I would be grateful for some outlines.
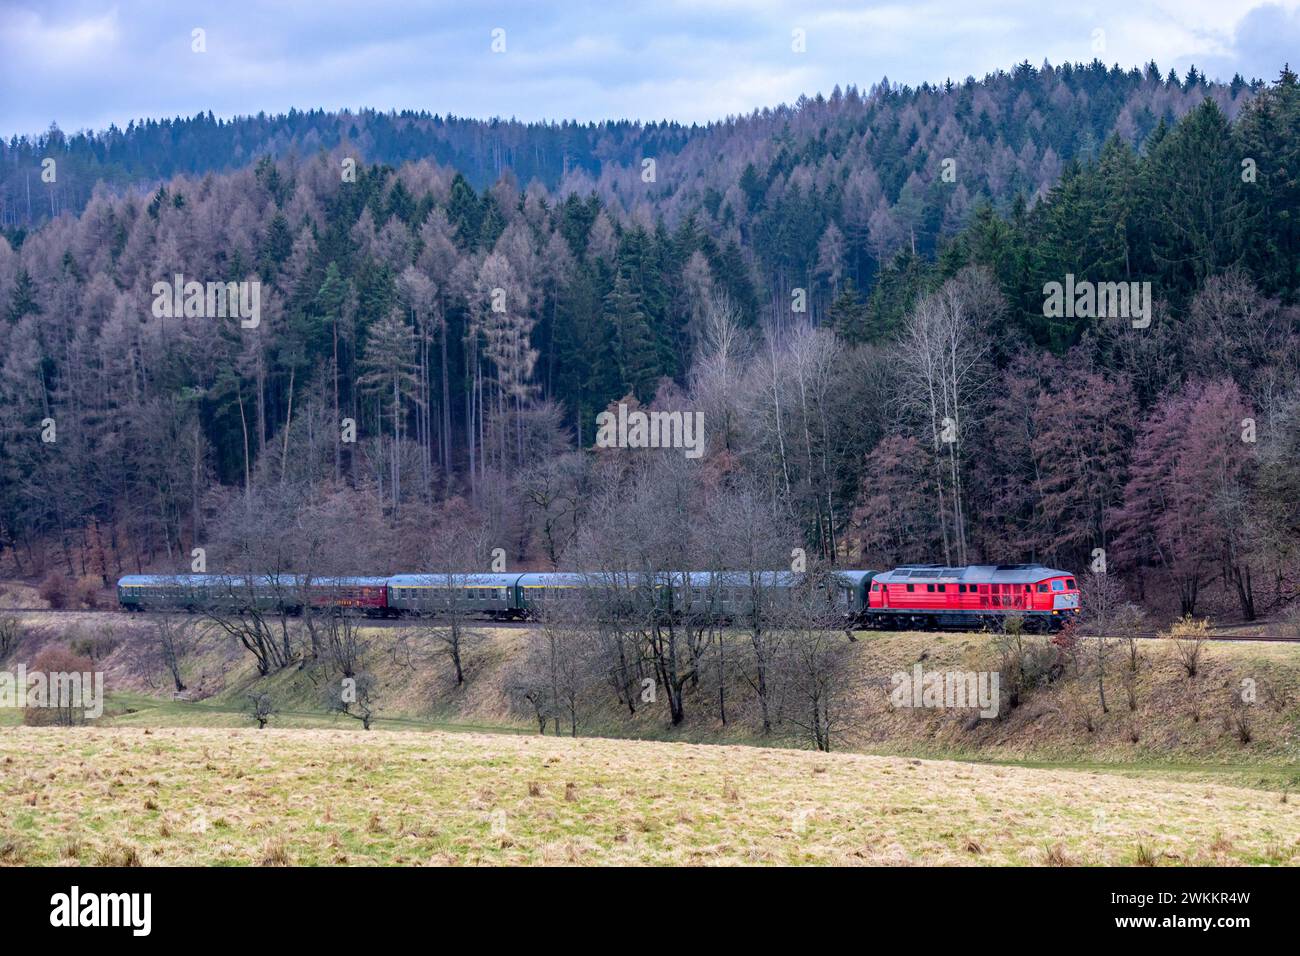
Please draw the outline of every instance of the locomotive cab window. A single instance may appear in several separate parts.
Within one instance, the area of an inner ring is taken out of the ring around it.
[[[1065,590],[1065,582],[1059,579],[1058,579],[1051,582],[1053,591],[1061,591]]]
[[[1073,590],[1076,589],[1076,583],[1074,579],[1068,579],[1066,583],[1067,589]]]
[[[1047,584],[1039,584],[1037,587],[1037,591],[1040,593],[1046,593],[1049,589]]]

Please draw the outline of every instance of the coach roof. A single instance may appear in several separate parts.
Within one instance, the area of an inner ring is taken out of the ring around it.
[[[386,579],[389,587],[513,587],[522,575],[517,573],[505,574],[456,572],[430,572],[422,574],[401,574],[392,576]]]

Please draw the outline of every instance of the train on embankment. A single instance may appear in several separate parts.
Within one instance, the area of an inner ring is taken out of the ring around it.
[[[780,600],[805,579],[803,574],[784,571],[666,571],[651,573],[589,571],[583,572],[468,573],[446,572],[366,577],[313,576],[301,574],[212,574],[130,575],[118,580],[118,602],[125,611],[303,612],[306,608],[387,618],[432,617],[452,612],[498,620],[537,620],[548,603],[578,601],[599,591],[654,590],[651,606],[665,614],[713,616],[722,621],[741,621],[756,600]],[[1001,625],[1008,617],[1020,618],[1030,630],[1053,631],[1082,614],[1081,597],[1074,574],[1034,564],[968,566],[906,565],[888,571],[834,570],[821,579],[828,603],[848,626],[900,629],[977,629]]]

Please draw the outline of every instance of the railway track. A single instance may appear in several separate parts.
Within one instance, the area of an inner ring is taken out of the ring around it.
[[[85,615],[106,615],[134,620],[146,620],[151,617],[165,616],[184,617],[199,619],[203,615],[180,612],[149,612],[145,614],[133,614],[117,609],[59,609],[26,607],[0,608],[0,613],[34,614],[54,616]],[[1210,640],[1228,642],[1283,643],[1300,643],[1300,634],[1285,636],[1217,633]],[[463,623],[466,628],[523,629],[537,626],[534,622],[511,621],[470,620]],[[389,628],[411,627],[411,621],[400,619],[366,618],[364,622],[366,627]],[[1143,640],[1161,639],[1155,630],[1141,632],[1135,636]],[[1224,624],[1211,624],[1210,631],[1223,632],[1240,625]],[[861,628],[854,633],[870,635],[873,631]],[[958,633],[954,631],[939,630],[930,633]],[[1122,639],[1117,634],[1113,639]]]

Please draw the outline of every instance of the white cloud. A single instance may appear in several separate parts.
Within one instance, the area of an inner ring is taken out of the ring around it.
[[[918,3],[835,0],[633,0],[623,3],[565,0],[520,4],[489,0],[472,6],[445,0],[427,6],[385,0],[244,4],[207,0],[181,5],[145,0],[9,0],[0,17],[0,100],[6,108],[1,134],[41,131],[54,119],[65,129],[211,110],[220,116],[313,107],[367,106],[539,119],[667,118],[703,122],[855,83],[863,88],[885,76],[911,84],[977,75],[1018,63],[1093,59],[1092,30],[1105,30],[1103,61],[1129,67],[1155,59],[1163,71],[1195,64],[1213,76],[1274,77],[1300,36],[1299,0],[1272,5],[1256,0],[1101,0],[1082,6],[1049,7],[1036,0],[922,0]],[[208,31],[208,53],[190,53],[190,30],[199,24]],[[807,30],[808,53],[793,54],[789,40],[795,26]],[[489,52],[490,30],[507,29],[508,53]]]

